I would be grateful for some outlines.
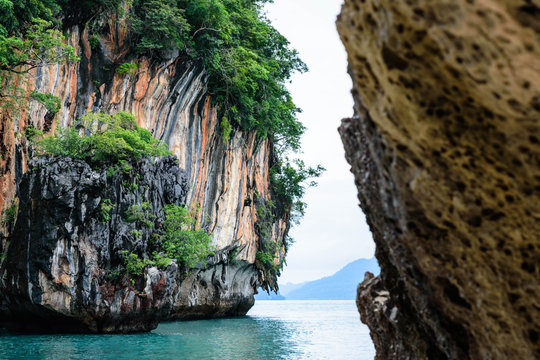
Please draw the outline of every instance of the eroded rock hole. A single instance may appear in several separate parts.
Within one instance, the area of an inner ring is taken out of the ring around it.
[[[471,305],[461,296],[458,288],[447,279],[443,278],[439,278],[439,281],[443,287],[444,292],[447,298],[453,303],[461,307],[468,309],[472,309]]]
[[[520,296],[519,294],[509,293],[508,295],[510,303],[513,304],[514,304],[519,300]]]
[[[523,262],[521,265],[521,268],[531,274],[535,273],[536,268],[534,263]]]
[[[539,339],[539,335],[538,331],[531,329],[528,332],[529,338],[531,342],[536,343],[537,343]]]
[[[405,70],[408,66],[408,62],[404,59],[402,58],[393,51],[390,49],[385,45],[382,50],[382,58],[389,70],[396,69],[401,71]]]

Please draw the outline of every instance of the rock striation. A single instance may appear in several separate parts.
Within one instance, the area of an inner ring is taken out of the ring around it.
[[[70,124],[88,111],[113,113],[124,110],[135,115],[140,126],[152,131],[153,136],[167,143],[177,157],[187,183],[181,193],[186,204],[200,204],[200,222],[212,235],[218,256],[204,269],[199,269],[179,283],[168,317],[172,319],[233,315],[245,313],[253,303],[253,295],[259,286],[277,290],[276,272],[257,266],[256,253],[268,242],[276,243],[280,257],[276,262],[283,261],[285,237],[289,228],[289,215],[284,212],[265,220],[264,239],[261,235],[257,207],[272,200],[269,178],[269,170],[274,160],[273,147],[269,140],[260,140],[254,132],[246,133],[235,129],[228,141],[223,139],[217,114],[218,110],[207,87],[207,77],[202,65],[187,60],[182,54],[172,52],[159,61],[137,56],[131,47],[123,22],[112,19],[107,21],[97,19],[97,23],[73,25],[67,33],[68,40],[81,60],[74,63],[41,67],[31,71],[27,83],[20,82],[27,90],[53,94],[61,99],[62,109],[54,116],[42,105],[34,101],[18,115],[7,112],[0,113],[0,209],[8,210],[15,199],[25,197],[21,180],[29,168],[28,142],[22,134],[30,125],[48,132],[59,126]],[[126,325],[113,325],[106,320],[100,325],[89,320],[85,326],[92,331],[126,331],[143,330],[144,324],[133,321]],[[8,259],[6,252],[10,238],[18,231],[4,221],[0,229],[0,265]],[[152,328],[153,321],[163,314],[162,309],[170,305],[160,305],[159,310],[146,312],[146,318]],[[136,63],[138,69],[127,74],[115,71],[122,63]],[[48,258],[49,266],[65,266],[58,263],[61,259],[51,252],[40,255]],[[84,298],[78,296],[67,299],[66,306],[79,303]],[[66,260],[70,268],[79,266],[77,257]],[[69,251],[71,245],[51,243],[49,251],[61,246]],[[235,264],[228,261],[226,254],[235,251]],[[96,306],[93,317],[102,316],[104,310]],[[32,283],[39,287],[39,274],[35,271]],[[90,33],[91,27],[99,29],[99,38]],[[28,304],[22,299],[19,316]],[[0,291],[0,309],[6,309],[2,303],[3,293]],[[153,272],[149,275],[153,279],[160,274]],[[44,268],[44,275],[53,270]],[[132,314],[142,314],[138,309]]]
[[[0,208],[5,208],[16,194],[16,185],[26,168],[26,140],[20,135],[29,124],[51,132],[57,124],[65,126],[87,112],[105,111],[109,113],[124,111],[135,114],[140,126],[152,131],[153,136],[167,143],[180,162],[180,167],[186,170],[190,186],[187,197],[187,203],[198,202],[209,217],[210,230],[214,233],[219,249],[232,245],[242,248],[238,257],[253,263],[256,257],[258,236],[255,231],[256,209],[250,205],[258,197],[270,200],[269,169],[273,161],[272,147],[269,141],[260,141],[255,133],[234,132],[230,141],[223,141],[216,108],[213,104],[204,69],[198,64],[187,61],[180,54],[170,54],[169,59],[159,63],[151,63],[149,59],[130,55],[132,50],[121,22],[112,20],[102,25],[104,33],[99,40],[99,45],[93,49],[89,42],[89,25],[73,26],[68,40],[81,60],[76,63],[43,67],[34,70],[27,86],[31,90],[52,94],[61,98],[62,108],[53,121],[46,108],[37,102],[30,102],[29,111],[15,120],[3,113],[4,132],[0,132],[4,146],[0,160]],[[272,239],[281,242],[288,228],[288,217],[277,218],[272,229]],[[138,64],[137,72],[122,75],[115,70],[119,65],[128,62]]]
[[[540,3],[535,1],[461,0],[433,2],[425,1],[346,0],[338,20],[338,30],[348,53],[349,70],[354,83],[355,116],[342,122],[340,132],[359,193],[359,198],[377,246],[376,254],[382,273],[377,277],[368,276],[359,287],[357,301],[362,321],[369,326],[379,359],[540,359],[540,241],[540,61]]]
[[[135,115],[141,127],[151,130],[154,137],[164,141],[178,158],[181,168],[185,169],[190,185],[187,196],[187,203],[199,203],[208,217],[209,230],[214,233],[218,248],[238,247],[240,251],[237,258],[255,263],[259,235],[255,232],[256,210],[251,204],[259,197],[265,200],[270,200],[269,168],[274,163],[271,142],[258,139],[256,133],[233,132],[229,141],[223,141],[216,106],[212,103],[211,90],[207,88],[207,77],[202,65],[185,60],[182,54],[172,53],[161,62],[135,56],[123,23],[113,19],[99,24],[101,31],[97,46],[91,47],[89,40],[90,24],[77,25],[70,29],[69,42],[81,60],[74,63],[42,67],[33,70],[27,85],[28,89],[55,95],[61,99],[62,109],[53,119],[43,105],[32,101],[27,112],[16,118],[4,113],[0,122],[0,199],[0,208],[8,207],[11,199],[17,195],[17,185],[26,169],[26,139],[20,135],[29,124],[50,132],[58,125],[65,126],[87,112],[104,111],[110,113],[125,111]],[[277,217],[271,231],[272,241],[282,242],[289,226],[288,216]],[[115,70],[121,63],[135,63],[139,66],[135,72],[128,74],[119,73]]]

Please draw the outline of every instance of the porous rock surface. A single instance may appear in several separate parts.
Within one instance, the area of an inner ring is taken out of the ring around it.
[[[164,217],[163,207],[167,204],[183,205],[189,188],[185,171],[179,168],[177,157],[136,160],[131,163],[131,170],[107,174],[107,167],[93,169],[84,161],[61,157],[36,159],[31,162],[31,169],[23,177],[20,187],[20,208],[16,225],[7,248],[6,260],[0,267],[0,290],[9,314],[2,319],[4,325],[13,330],[85,332],[126,332],[147,331],[155,328],[160,320],[169,319],[244,315],[252,305],[257,279],[251,264],[243,262],[229,264],[227,253],[218,252],[209,262],[187,272],[173,260],[167,268],[147,267],[142,276],[127,274],[124,264],[125,252],[138,254],[141,259],[148,259],[156,249],[153,245]],[[133,206],[145,213],[139,220],[129,220]],[[109,199],[112,206],[104,215],[102,206]]]
[[[358,289],[357,303],[362,319],[370,328],[377,352],[376,359],[540,359],[540,1],[468,0],[437,1],[399,0],[346,0],[338,20],[338,30],[348,53],[349,69],[354,84],[355,116],[342,122],[340,132],[359,193],[359,198],[376,243],[376,255],[382,271],[379,277],[368,276]]]

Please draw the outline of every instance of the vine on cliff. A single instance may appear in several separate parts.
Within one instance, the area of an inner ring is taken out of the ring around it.
[[[266,200],[257,193],[256,194],[255,204],[257,219],[254,227],[259,239],[258,249],[256,256],[255,265],[259,272],[262,288],[267,291],[273,290],[277,292],[277,284],[276,280],[282,270],[285,260],[285,256],[287,252],[290,238],[287,235],[282,244],[272,241],[272,232],[277,219],[283,215],[283,209],[279,209],[275,206],[274,202],[270,200]]]

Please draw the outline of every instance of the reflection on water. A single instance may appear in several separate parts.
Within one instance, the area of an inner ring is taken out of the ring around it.
[[[131,335],[14,335],[0,332],[0,359],[202,359],[373,359],[374,353],[367,328],[360,323],[353,301],[258,301],[247,317],[226,319],[163,323],[151,333]]]

